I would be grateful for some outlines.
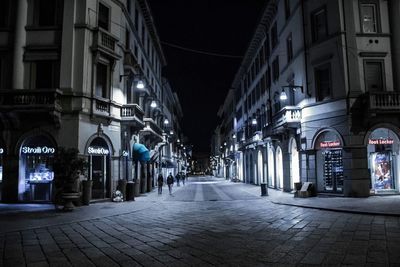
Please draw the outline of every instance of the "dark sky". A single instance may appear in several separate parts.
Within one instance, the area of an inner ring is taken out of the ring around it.
[[[257,24],[266,0],[156,0],[148,0],[150,5],[161,42],[175,44],[186,48],[214,53],[241,56],[245,53],[248,44]],[[183,127],[184,134],[189,137],[189,142],[194,145],[194,152],[209,152],[211,136],[218,122],[217,112],[225,97],[241,62],[241,58],[235,58],[211,56],[179,49],[163,44],[163,49],[167,62],[167,67],[163,70],[172,87],[178,94],[184,112]]]

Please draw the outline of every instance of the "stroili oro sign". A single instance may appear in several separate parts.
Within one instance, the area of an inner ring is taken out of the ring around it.
[[[91,155],[109,155],[110,152],[109,151],[107,148],[93,146],[89,146],[88,149],[88,154]]]
[[[33,147],[27,146],[23,146],[21,149],[21,153],[24,154],[54,154],[56,150],[54,147],[42,146]]]
[[[369,145],[390,145],[394,144],[394,140],[393,139],[385,138],[383,139],[369,139],[368,142]]]

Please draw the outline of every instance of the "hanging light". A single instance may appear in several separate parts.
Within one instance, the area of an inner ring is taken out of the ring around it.
[[[232,137],[234,139],[236,139],[236,134],[233,134]]]
[[[157,106],[157,104],[155,100],[152,100],[151,104],[150,105],[151,108],[156,108]]]
[[[174,133],[171,129],[170,134],[171,135],[175,134]]]
[[[282,91],[280,95],[280,100],[283,101],[288,100],[286,99],[288,98],[286,93],[283,88]]]
[[[141,80],[140,79],[137,83],[136,88],[139,89],[144,89],[145,85],[144,87],[144,82]]]
[[[257,125],[257,121],[256,118],[253,118],[251,123],[253,124],[251,125]]]
[[[169,120],[167,118],[164,120],[164,124],[167,125],[169,124]]]

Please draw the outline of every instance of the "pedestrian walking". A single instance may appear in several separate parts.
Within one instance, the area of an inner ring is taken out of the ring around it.
[[[169,191],[169,194],[172,195],[172,188],[174,181],[174,177],[173,179],[172,173],[169,173],[168,177],[167,178],[167,183]]]
[[[164,180],[162,174],[160,173],[158,177],[158,194],[162,195],[160,194],[162,194],[162,189]]]
[[[180,179],[181,177],[179,171],[176,176],[177,185],[179,188],[180,184]]]
[[[182,171],[181,175],[181,179],[184,186],[185,184],[185,178],[186,178],[184,173]]]

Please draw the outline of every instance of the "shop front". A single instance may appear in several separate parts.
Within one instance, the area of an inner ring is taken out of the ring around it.
[[[318,192],[325,192],[342,194],[343,192],[344,177],[343,172],[343,144],[338,134],[332,131],[325,131],[320,134],[316,140],[315,145],[316,152],[317,188]]]
[[[385,128],[378,128],[371,132],[367,140],[368,165],[371,177],[371,193],[380,194],[398,192],[398,176],[399,169],[397,156],[399,152],[399,138],[392,130]]]
[[[53,192],[53,180],[54,178],[53,165],[56,148],[55,144],[47,137],[42,135],[37,135],[25,139],[20,148],[19,157],[19,169],[18,192],[18,200],[24,202],[51,201]]]
[[[268,186],[274,188],[275,188],[275,164],[274,155],[274,151],[273,147],[271,143],[270,142],[267,146],[267,150],[268,174]]]
[[[5,150],[4,146],[0,146],[0,201],[2,198],[2,191],[3,185],[2,187],[3,179],[3,156],[5,152]]]
[[[87,153],[89,157],[89,180],[93,180],[92,189],[92,199],[99,199],[110,198],[111,196],[110,192],[111,188],[110,165],[110,149],[107,143],[102,137],[97,137],[92,140],[87,148]]]
[[[289,144],[290,162],[290,171],[291,179],[290,188],[293,189],[294,189],[294,183],[296,183],[300,182],[300,172],[299,157],[299,153],[297,149],[296,140],[293,138],[292,138]]]

